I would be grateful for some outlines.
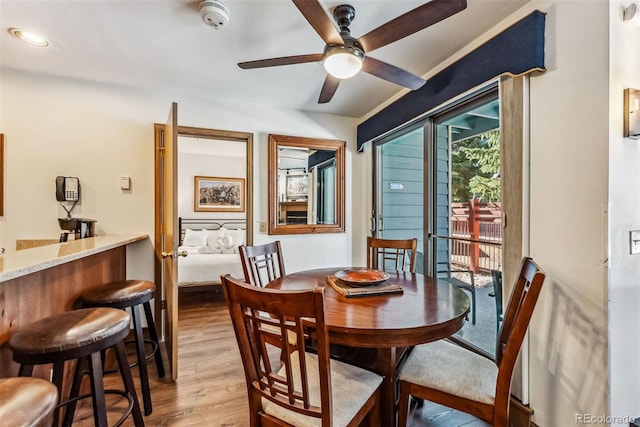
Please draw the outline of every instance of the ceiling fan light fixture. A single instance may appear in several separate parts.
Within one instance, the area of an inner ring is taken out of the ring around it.
[[[347,46],[340,46],[331,46],[326,50],[323,64],[326,71],[331,75],[339,79],[346,79],[354,76],[361,70],[364,58],[364,53],[359,49]]]

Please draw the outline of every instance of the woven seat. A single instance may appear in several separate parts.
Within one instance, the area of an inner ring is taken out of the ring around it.
[[[123,418],[132,412],[136,427],[144,424],[126,357],[124,341],[129,332],[130,316],[124,311],[111,308],[89,308],[60,313],[29,324],[11,336],[8,344],[13,353],[13,360],[20,363],[19,376],[31,376],[34,365],[53,364],[53,382],[58,388],[60,405],[68,405],[64,421],[64,425],[71,425],[77,400],[92,395],[95,426],[107,426],[105,392],[119,393],[130,401],[130,408]],[[104,390],[101,353],[111,347],[115,348],[125,390]],[[65,361],[77,359],[76,371],[68,400],[62,400],[62,384]],[[91,394],[79,396],[82,377],[85,365],[91,377]],[[53,425],[58,425],[59,411],[55,409]]]
[[[155,286],[153,282],[142,280],[124,280],[109,283],[85,292],[80,297],[80,301],[83,307],[108,307],[122,309],[130,308],[134,330],[134,342],[136,346],[137,362],[130,366],[138,365],[140,376],[141,388],[144,405],[145,416],[152,413],[152,402],[146,360],[154,356],[159,378],[164,378],[165,373],[162,358],[159,349],[159,343],[151,309],[150,301],[154,298]],[[150,339],[144,339],[139,308],[141,304],[144,309]],[[151,343],[152,349],[148,354],[145,350],[145,342]]]
[[[12,426],[34,426],[39,424],[47,418],[53,411],[58,399],[58,391],[54,384],[42,379],[27,377],[13,377],[0,379],[0,419],[3,425]]]

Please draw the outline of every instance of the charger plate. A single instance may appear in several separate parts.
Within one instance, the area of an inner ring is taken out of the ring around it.
[[[335,273],[335,277],[352,286],[369,286],[379,284],[387,280],[390,276],[386,272],[373,269],[361,268],[363,269],[352,269],[339,271]]]

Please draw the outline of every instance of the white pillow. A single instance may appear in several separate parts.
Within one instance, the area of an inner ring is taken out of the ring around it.
[[[222,249],[223,253],[228,253],[226,254],[235,253],[239,253],[238,246],[245,244],[245,230],[239,229],[235,230],[227,230],[222,238],[223,242]]]
[[[207,246],[207,239],[208,235],[207,230],[203,229],[204,230],[199,230],[186,229],[184,238],[183,242],[183,246],[198,247]]]
[[[212,248],[213,252],[211,253],[221,253],[222,251],[221,245],[218,242],[218,238],[224,235],[226,228],[222,227],[217,230],[208,230],[207,245]]]
[[[218,246],[214,247],[216,248],[207,245],[207,246],[202,247],[202,251],[199,253],[206,254],[218,254],[222,253],[222,248]]]
[[[229,249],[231,246],[233,241],[231,236],[224,235],[222,236],[218,236],[217,240],[216,241],[217,245],[222,249]]]

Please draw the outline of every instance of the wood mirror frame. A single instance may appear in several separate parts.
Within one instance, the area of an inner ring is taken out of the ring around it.
[[[346,145],[345,141],[269,134],[268,169],[268,205],[269,235],[298,234],[335,233],[345,232],[345,169]],[[291,203],[291,201],[282,199],[278,190],[279,172],[279,152],[283,148],[290,147],[294,149],[308,149],[312,151],[330,150],[335,152],[335,222],[330,224],[304,223],[280,223],[279,218],[281,211],[281,203]]]

